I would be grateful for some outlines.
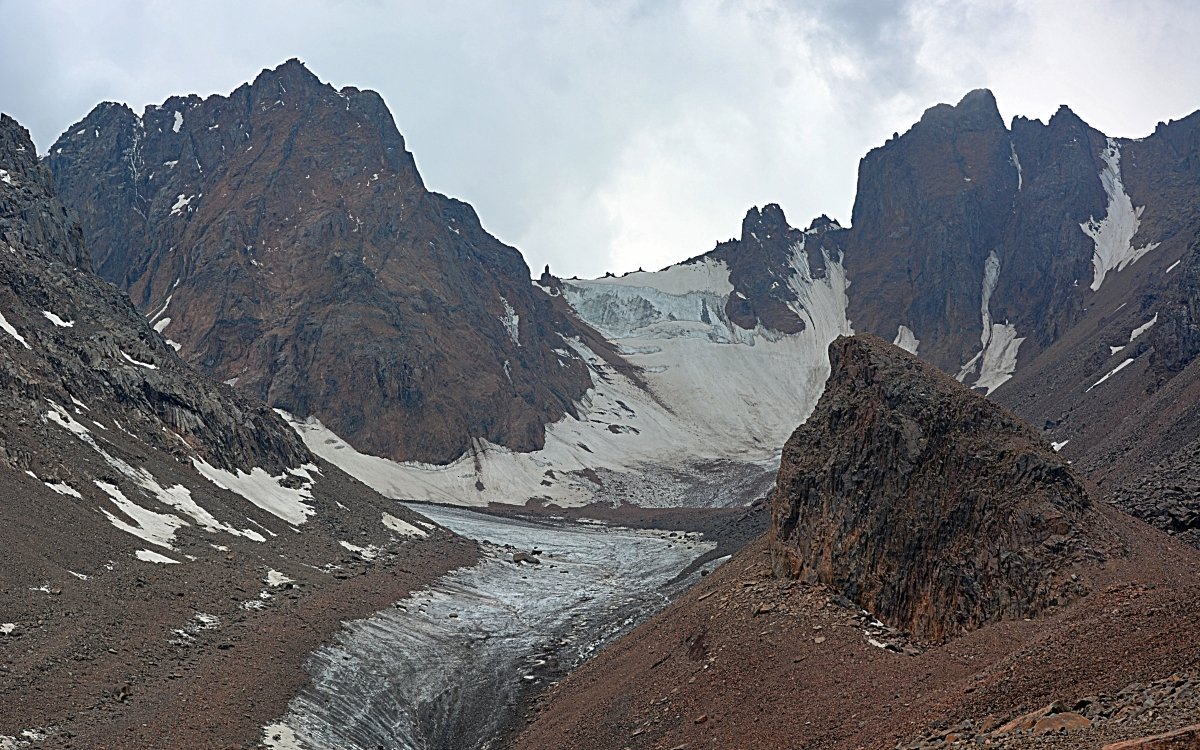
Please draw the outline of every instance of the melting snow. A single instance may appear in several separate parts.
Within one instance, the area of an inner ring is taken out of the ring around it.
[[[180,215],[184,208],[188,207],[194,196],[187,196],[181,192],[178,196],[170,211],[171,215]]]
[[[372,560],[376,558],[379,550],[376,546],[372,545],[365,547],[358,546],[346,541],[339,541],[340,546],[359,555],[365,560]]]
[[[27,349],[31,349],[32,348],[26,340],[5,318],[2,313],[0,315],[0,329],[2,329],[19,342]]]
[[[1132,342],[1154,325],[1158,319],[1158,314],[1157,311],[1149,321],[1133,330],[1130,335],[1129,341]]]
[[[403,536],[414,537],[426,537],[428,532],[392,515],[385,512],[382,515],[382,523],[389,529]]]
[[[1017,365],[1018,350],[1025,337],[1017,337],[1015,326],[1008,323],[993,323],[990,311],[990,301],[998,282],[1001,262],[993,250],[986,259],[982,286],[981,307],[982,330],[981,335],[981,351],[965,364],[955,378],[963,383],[969,375],[978,372],[978,376],[972,387],[983,388],[988,395],[1013,376]]]
[[[44,310],[41,314],[56,326],[64,328],[70,328],[75,325],[75,321],[65,321],[57,315],[49,311]]]
[[[1023,186],[1022,168],[1015,148],[1015,144],[1010,141],[1010,162],[1014,167],[1016,169],[1018,181],[1018,190],[1020,191]]]
[[[517,346],[521,346],[519,339],[519,315],[516,314],[514,309],[507,299],[502,296],[501,300],[505,309],[505,314],[499,319],[507,332],[509,337]]]
[[[135,552],[137,559],[147,562],[163,564],[179,564],[179,561],[150,550],[143,549]]]
[[[1094,384],[1086,389],[1084,393],[1089,392],[1096,387],[1108,380],[1108,379],[1122,370],[1134,361],[1134,358],[1128,358],[1115,367]]]
[[[272,477],[263,468],[253,467],[248,474],[239,470],[235,474],[216,467],[194,457],[193,464],[199,473],[217,486],[238,494],[260,508],[293,525],[301,524],[316,511],[305,502],[313,499],[311,492],[312,478],[306,473],[317,468],[313,465],[307,465],[298,469],[289,469],[287,473]],[[282,483],[288,473],[308,478],[299,488],[286,487]]]
[[[1116,142],[1110,137],[1102,156],[1105,165],[1100,172],[1100,178],[1109,201],[1105,218],[1097,221],[1094,217],[1079,226],[1096,243],[1093,257],[1094,277],[1090,287],[1093,291],[1099,290],[1108,271],[1121,270],[1158,246],[1157,242],[1135,249],[1132,242],[1137,233],[1145,206],[1135,208],[1123,186],[1120,170],[1120,150]]]
[[[282,586],[288,583],[294,583],[293,579],[276,570],[270,568],[264,580],[267,585],[273,587],[277,587]]]
[[[123,351],[120,351],[121,355],[129,362],[140,367],[151,370],[157,370],[158,366],[153,364],[140,361],[132,357]]]
[[[134,535],[152,544],[171,549],[174,535],[177,529],[189,525],[182,519],[172,514],[160,513],[144,508],[128,499],[116,485],[97,480],[94,484],[107,494],[122,513],[134,522],[131,524],[102,507],[101,510],[112,524],[119,529]]]
[[[920,341],[916,338],[914,333],[911,329],[904,325],[899,325],[897,336],[892,343],[914,355],[918,354],[917,353]]]

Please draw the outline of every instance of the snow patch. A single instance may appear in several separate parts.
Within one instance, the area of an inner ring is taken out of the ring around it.
[[[0,623],[0,634],[5,635],[10,635],[14,631],[16,627],[15,623]]]
[[[985,262],[981,299],[981,350],[961,368],[955,379],[963,383],[971,374],[979,373],[972,387],[985,389],[987,395],[1011,378],[1016,369],[1019,348],[1025,337],[1017,337],[1015,326],[1009,323],[993,323],[990,307],[990,300],[997,286],[1001,265],[999,257],[992,250]]]
[[[130,523],[104,508],[100,510],[116,528],[134,535],[147,542],[168,549],[173,549],[173,538],[177,529],[189,525],[184,520],[172,514],[160,513],[144,508],[126,497],[116,485],[96,479],[94,484],[109,496],[118,509],[134,523]]]
[[[892,343],[914,355],[918,354],[917,353],[920,341],[916,338],[914,333],[911,329],[904,325],[899,325],[897,336]]]
[[[1089,392],[1109,379],[1109,378],[1118,373],[1129,365],[1134,361],[1134,358],[1128,358],[1111,370],[1094,384],[1086,389],[1084,393]]]
[[[1158,321],[1158,314],[1157,311],[1149,321],[1133,330],[1130,335],[1129,341],[1132,342],[1152,327]]]
[[[132,357],[122,350],[120,352],[123,358],[132,364],[150,370],[157,370],[159,366],[149,363],[140,361]]]
[[[135,552],[136,558],[140,561],[163,564],[179,564],[179,561],[151,550],[143,549]]]
[[[14,185],[14,182],[8,171],[4,170],[0,170],[0,181],[11,186]]]
[[[155,322],[153,325],[153,329],[160,334],[172,321],[172,317],[163,317]]]
[[[283,484],[289,472],[296,476],[299,471],[305,472],[317,468],[311,465],[291,470],[278,476],[272,476],[262,468],[254,467],[248,473],[238,470],[234,473],[213,466],[202,460],[193,458],[193,465],[200,474],[219,487],[238,494],[258,507],[293,525],[303,524],[316,511],[306,503],[313,500],[311,491],[312,481],[310,477],[297,488],[288,487]]]
[[[1010,162],[1014,167],[1016,169],[1018,181],[1018,192],[1023,188],[1023,178],[1021,165],[1015,148],[1015,144],[1010,140]]]
[[[346,541],[339,541],[339,545],[348,550],[357,554],[365,560],[372,560],[377,557],[379,550],[375,545],[369,545],[365,547],[358,546]]]
[[[294,583],[294,580],[280,572],[270,568],[264,580],[267,586],[278,587],[290,583]]]
[[[1057,442],[1052,442],[1051,445],[1052,449],[1057,452],[1059,451],[1069,443],[1069,439]]]
[[[171,208],[170,215],[181,215],[184,208],[188,207],[195,196],[187,196],[182,193],[177,196],[176,201]]]
[[[174,122],[172,128],[173,132],[179,133],[184,121],[183,114],[178,111],[174,111]]]
[[[1,312],[0,314],[0,329],[2,329],[24,346],[27,349],[33,349],[26,340],[6,319]]]
[[[1093,240],[1095,247],[1093,258],[1094,278],[1090,286],[1093,291],[1099,291],[1108,271],[1120,271],[1157,247],[1159,243],[1151,243],[1135,249],[1132,242],[1137,233],[1145,206],[1135,208],[1123,185],[1120,170],[1120,149],[1115,140],[1109,137],[1106,148],[1101,154],[1104,164],[1099,176],[1109,201],[1105,218],[1098,221],[1094,217],[1079,226]]]
[[[75,321],[67,321],[52,312],[43,310],[42,312],[43,316],[56,326],[63,328],[70,328],[75,325]]]
[[[1181,261],[1179,259],[1173,263],[1166,269],[1164,273],[1169,273],[1173,271],[1176,267],[1180,265]]]
[[[519,315],[516,314],[514,309],[507,299],[502,296],[501,299],[505,310],[505,314],[500,319],[509,337],[515,345],[521,346],[519,339]]]
[[[425,537],[428,535],[426,531],[405,521],[385,512],[382,515],[382,522],[385,527],[394,532],[402,536],[411,537]]]

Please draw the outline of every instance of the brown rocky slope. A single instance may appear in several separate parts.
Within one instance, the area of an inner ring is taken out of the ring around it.
[[[40,747],[111,748],[206,748],[253,743],[263,725],[279,716],[308,679],[302,665],[307,654],[338,631],[341,620],[371,614],[454,567],[474,561],[476,547],[387,500],[311,454],[292,429],[264,404],[208,379],[185,364],[121,292],[93,274],[77,223],[55,198],[49,170],[39,162],[27,132],[7,115],[0,115],[0,409],[0,720],[0,747],[23,747],[36,735]],[[372,552],[369,560],[341,543]]]
[[[126,106],[103,103],[55,142],[47,158],[65,204],[79,214],[100,275],[122,287],[189,362],[221,381],[301,417],[314,415],[360,450],[391,458],[446,463],[468,451],[477,438],[525,451],[542,447],[545,424],[570,413],[591,383],[586,365],[563,344],[562,336],[587,335],[585,328],[530,283],[530,273],[519,253],[486,233],[470,205],[427,190],[384,102],[375,92],[324,85],[297,60],[290,60],[226,96],[172,98],[138,116]]]
[[[596,657],[549,693],[514,748],[833,748],[844,749],[914,747],[952,745],[957,726],[997,748],[1024,741],[1025,732],[999,729],[1006,721],[1055,702],[1106,707],[1117,699],[1095,697],[1142,694],[1130,684],[1162,680],[1200,665],[1200,642],[1191,626],[1200,592],[1200,554],[1108,507],[1087,505],[1070,473],[1016,420],[990,405],[975,405],[964,388],[877,340],[838,341],[831,386],[812,423],[832,427],[830,416],[842,414],[835,428],[868,445],[904,446],[905,409],[924,397],[962,419],[949,430],[967,445],[1009,451],[983,474],[997,479],[1021,463],[1033,470],[1012,475],[1033,499],[1016,499],[1011,487],[978,485],[979,509],[996,500],[995,518],[1030,519],[1053,510],[1045,498],[1058,495],[1065,503],[1057,512],[1078,524],[1080,540],[1115,550],[1106,561],[1056,559],[1055,543],[1033,554],[1072,580],[1076,597],[1043,600],[1018,617],[981,619],[975,628],[934,644],[912,640],[902,629],[882,623],[845,597],[845,589],[774,574],[772,560],[791,559],[762,540],[749,546],[664,611]],[[1089,747],[1189,724],[1184,695],[1179,710],[1152,712],[1098,708],[1084,724],[1057,707],[1055,725],[1074,722],[1073,733],[1038,747]],[[863,545],[875,540],[902,550],[908,540],[918,559],[939,552],[929,548],[928,518],[894,516],[880,529],[872,508],[858,518]],[[928,577],[917,562],[907,591],[917,599],[947,608],[926,622],[962,623],[960,603],[933,595],[947,578]],[[782,492],[794,489],[792,459],[807,467],[832,462],[829,472],[814,471],[813,483],[854,482],[864,476],[838,471],[842,456],[800,458],[792,451],[781,472]],[[939,533],[954,541],[959,528],[981,532],[965,504],[964,512],[935,518]],[[939,469],[958,449],[917,451],[908,476]],[[861,382],[872,366],[900,371],[895,389]],[[968,556],[961,585],[1009,586],[1006,582],[981,576]],[[947,510],[960,494],[949,481],[925,501]],[[858,401],[859,422],[842,409],[857,387],[867,386]],[[832,540],[844,532],[837,524],[851,517],[825,511]],[[877,571],[861,565],[858,591],[869,590]],[[789,499],[776,497],[774,522],[786,521]],[[933,428],[942,417],[924,409],[922,430]],[[895,498],[883,497],[879,514],[895,506]],[[905,470],[881,463],[894,479]],[[826,496],[830,506],[846,500]],[[831,447],[827,439],[813,453]]]

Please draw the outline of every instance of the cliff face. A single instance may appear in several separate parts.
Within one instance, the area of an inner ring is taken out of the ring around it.
[[[393,458],[445,463],[467,451],[478,437],[522,451],[542,446],[544,425],[570,412],[591,383],[587,367],[561,341],[582,327],[529,282],[530,274],[519,253],[486,233],[469,205],[426,190],[413,160],[379,95],[351,88],[333,90],[293,59],[226,96],[172,98],[138,116],[124,106],[102,104],[52,146],[48,160],[65,203],[79,214],[100,274],[127,290],[135,303],[179,347],[180,355],[216,378],[298,416],[314,415],[361,450]]]
[[[935,641],[1003,619],[1031,617],[1075,594],[1067,567],[1099,556],[1111,540],[1070,467],[1024,423],[929,365],[873,336],[839,337],[830,348],[831,376],[814,413],[790,438],[784,450],[774,500],[770,543],[775,573],[822,583],[844,594],[888,624]]]

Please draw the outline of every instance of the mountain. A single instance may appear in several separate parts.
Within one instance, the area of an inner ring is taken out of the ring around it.
[[[302,660],[347,617],[371,613],[447,570],[472,561],[475,548],[362,485],[309,452],[293,429],[269,407],[193,371],[118,289],[94,275],[80,228],[54,195],[50,171],[38,158],[27,131],[7,115],[0,115],[0,413],[0,549],[0,747],[22,747],[31,737],[51,736],[50,744],[96,747],[194,746],[197,736],[218,744],[244,742],[278,714],[306,678]],[[178,719],[200,704],[211,709],[186,724]]]
[[[801,231],[774,204],[749,210],[738,237],[668,269],[588,280],[555,278],[548,271],[533,285],[519,254],[485,234],[469,206],[427,191],[385,106],[374,92],[329,88],[294,59],[227,96],[174,98],[137,116],[122,105],[103,104],[59,139],[47,158],[68,206],[79,213],[100,273],[124,288],[189,362],[288,413],[311,449],[388,496],[470,504],[628,502],[650,505],[727,505],[762,496],[770,487],[780,447],[817,401],[828,369],[826,347],[839,335],[860,331],[893,341],[1036,424],[1110,499],[1173,532],[1193,539],[1200,510],[1184,487],[1200,446],[1191,405],[1196,402],[1196,248],[1200,114],[1162,125],[1144,139],[1109,138],[1063,106],[1046,122],[1018,117],[1006,125],[990,91],[971,91],[955,105],[940,104],[862,159],[851,227],[821,217]]]
[[[823,584],[843,594],[887,624],[924,639],[939,640],[1001,620],[1035,617],[1082,594],[1067,572],[1080,565],[1101,563],[1112,546],[1112,536],[1069,466],[1036,432],[999,406],[966,389],[944,373],[874,336],[839,337],[830,347],[832,374],[815,412],[793,433],[784,448],[773,504],[770,544],[775,574]]]
[[[544,696],[513,748],[809,747],[839,750],[964,747],[1093,747],[1194,723],[1194,668],[1200,649],[1192,624],[1200,583],[1200,553],[1089,497],[1067,464],[1027,425],[945,374],[870,335],[838,338],[831,346],[829,384],[814,411],[783,452],[769,536],[751,544],[661,612],[567,677]]]
[[[561,337],[588,337],[563,310],[529,284],[530,273],[519,253],[486,233],[470,205],[427,190],[379,94],[323,84],[297,60],[290,60],[226,96],[173,97],[139,115],[122,105],[102,103],[54,143],[47,159],[64,202],[79,214],[100,275],[126,290],[156,328],[177,343],[181,357],[221,381],[301,418],[314,416],[363,451],[399,460],[444,464],[468,452],[479,439],[525,452],[543,447],[545,424],[575,411],[590,383],[587,367]],[[601,341],[592,346],[611,359]]]

